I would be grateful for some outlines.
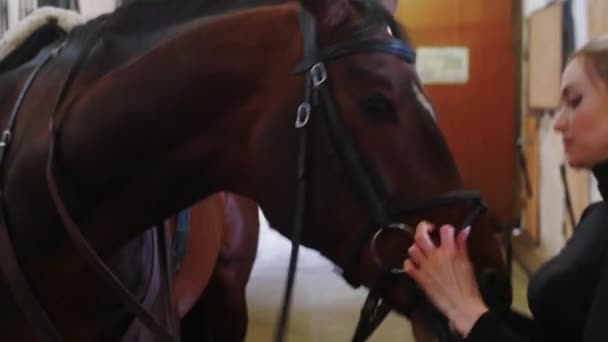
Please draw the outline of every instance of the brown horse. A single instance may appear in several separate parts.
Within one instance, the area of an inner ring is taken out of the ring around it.
[[[373,1],[303,0],[304,13],[297,4],[257,8],[198,20],[160,32],[130,34],[112,25],[119,15],[104,16],[72,31],[65,46],[54,59],[35,59],[0,76],[0,106],[7,122],[18,113],[14,128],[8,124],[10,149],[2,165],[3,232],[10,228],[10,237],[20,264],[10,263],[10,249],[0,248],[4,281],[0,286],[2,339],[30,341],[41,335],[50,340],[99,341],[125,339],[136,312],[142,323],[134,339],[155,340],[142,325],[154,331],[158,340],[171,340],[122,291],[108,291],[104,270],[78,235],[79,228],[96,251],[107,259],[128,288],[144,297],[145,306],[167,327],[175,328],[175,316],[163,297],[170,297],[169,284],[162,284],[152,302],[147,295],[157,262],[167,258],[147,259],[148,227],[218,191],[228,191],[252,198],[261,206],[272,227],[289,237],[306,222],[300,243],[316,249],[342,268],[347,281],[370,287],[397,311],[408,316],[420,306],[415,289],[403,278],[392,276],[378,259],[402,262],[409,239],[409,227],[424,217],[437,223],[468,221],[473,196],[463,192],[461,180],[451,155],[425,101],[413,64],[412,47],[388,34],[386,12]],[[470,237],[471,254],[478,272],[489,269],[505,275],[505,264],[492,231],[481,220]],[[400,233],[401,241],[380,238],[372,250],[372,234],[377,230]]]

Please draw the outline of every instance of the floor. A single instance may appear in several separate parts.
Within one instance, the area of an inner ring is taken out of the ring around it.
[[[367,289],[354,290],[333,272],[332,264],[313,250],[301,248],[293,297],[288,342],[321,341],[349,341],[352,337],[359,314],[360,308],[367,294]],[[263,218],[259,250],[248,289],[250,323],[247,340],[251,342],[262,342],[272,341],[275,326],[283,293],[291,246],[289,241],[268,228]],[[391,314],[370,339],[369,342],[392,341],[413,341],[410,326],[407,320],[395,314]],[[514,306],[520,311],[528,313],[525,296],[527,285],[527,279],[521,268],[514,265]]]

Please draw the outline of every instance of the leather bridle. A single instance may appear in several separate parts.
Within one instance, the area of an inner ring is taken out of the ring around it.
[[[403,223],[393,221],[392,217],[405,217],[419,211],[468,202],[472,203],[472,209],[465,218],[462,228],[471,224],[485,208],[479,193],[466,191],[452,192],[430,200],[407,205],[395,206],[382,196],[383,192],[378,189],[375,181],[378,177],[366,168],[352,136],[342,122],[332,95],[326,66],[327,62],[350,55],[362,53],[383,53],[396,56],[411,64],[415,63],[415,50],[403,40],[393,37],[386,39],[367,38],[364,34],[354,34],[351,38],[321,50],[318,48],[315,18],[304,9],[300,13],[300,28],[303,35],[304,59],[295,69],[295,73],[306,73],[305,97],[297,112],[295,126],[298,137],[297,178],[296,207],[293,225],[292,249],[286,287],[279,319],[275,333],[275,342],[281,342],[285,339],[298,252],[304,221],[304,214],[307,202],[307,175],[309,155],[308,140],[309,133],[308,124],[313,109],[317,109],[329,133],[332,146],[344,168],[352,179],[360,199],[372,219],[369,226],[362,226],[351,246],[349,256],[342,266],[342,275],[353,286],[360,285],[352,275],[359,256],[366,244],[372,239],[372,255],[377,256],[374,246],[376,238],[386,230],[401,230],[410,235],[413,241],[414,229]],[[404,285],[410,288],[411,293],[421,293],[415,284],[399,270],[385,267],[384,274],[371,289],[362,310],[361,315],[353,341],[364,341],[369,337],[391,310],[391,305],[383,298],[387,283],[395,277],[404,277]],[[438,337],[448,339],[447,324],[444,324],[445,328],[443,333],[438,331]]]

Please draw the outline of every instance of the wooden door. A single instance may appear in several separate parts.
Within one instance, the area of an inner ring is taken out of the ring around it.
[[[455,157],[467,188],[481,191],[488,206],[502,221],[511,225],[518,225],[520,213],[520,177],[515,146],[519,123],[516,105],[519,100],[518,91],[519,39],[514,39],[515,9],[519,7],[513,1],[463,0],[426,0],[422,1],[400,0],[396,17],[406,29],[415,47],[456,47],[468,49],[469,61],[469,73],[467,82],[450,84],[426,84],[425,88],[432,100],[438,115],[441,128]]]

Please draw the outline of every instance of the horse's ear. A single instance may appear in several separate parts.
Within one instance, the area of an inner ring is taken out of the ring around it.
[[[351,8],[350,4],[350,0],[300,0],[301,5],[307,10],[316,18],[318,22],[335,23],[343,21],[350,13]]]
[[[381,2],[382,4],[389,13],[394,16],[396,13],[396,12],[398,5],[398,0],[381,0]]]

